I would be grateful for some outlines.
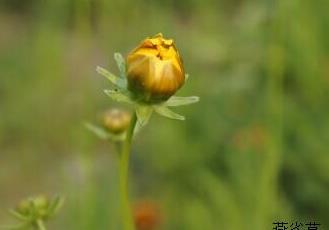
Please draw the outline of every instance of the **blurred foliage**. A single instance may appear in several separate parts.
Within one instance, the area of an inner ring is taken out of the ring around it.
[[[66,207],[51,229],[118,229],[116,156],[114,146],[100,141],[83,128],[83,121],[96,119],[97,115],[115,104],[101,92],[111,85],[95,73],[96,64],[114,70],[113,52],[119,51],[125,54],[146,36],[162,32],[166,36],[175,38],[191,78],[178,95],[199,95],[202,102],[179,110],[188,117],[184,123],[153,116],[149,125],[135,140],[131,174],[132,200],[151,199],[161,207],[163,220],[158,229],[184,230],[243,229],[263,230],[272,229],[272,221],[319,221],[323,226],[329,226],[328,214],[329,210],[329,115],[329,5],[326,0],[313,1],[287,0],[185,0],[179,1],[115,0],[3,0],[0,5],[0,209],[5,210],[21,198],[36,193],[60,193],[67,196]],[[5,212],[0,212],[0,223],[7,221]]]

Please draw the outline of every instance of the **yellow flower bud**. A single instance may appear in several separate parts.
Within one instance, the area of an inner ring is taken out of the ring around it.
[[[127,130],[127,129],[129,126],[131,118],[131,114],[126,111],[118,109],[111,109],[106,112],[103,117],[103,126],[110,132],[114,134],[118,134],[122,133]]]
[[[156,103],[165,101],[175,93],[184,83],[185,79],[185,75],[182,61],[172,39],[167,39],[163,38],[162,34],[158,34],[151,38],[147,38],[136,48],[128,55],[127,62],[127,68],[128,88],[138,100],[147,103]]]

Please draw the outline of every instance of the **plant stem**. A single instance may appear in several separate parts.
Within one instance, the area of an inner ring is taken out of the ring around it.
[[[46,228],[43,221],[40,219],[39,218],[36,222],[37,230],[46,230]]]
[[[120,173],[119,178],[120,176],[120,193],[121,213],[123,229],[124,230],[133,230],[135,229],[134,224],[132,217],[131,207],[130,207],[128,191],[128,179],[129,163],[129,159],[131,150],[131,146],[134,130],[137,120],[137,118],[136,113],[134,113],[128,130],[127,131],[126,138],[121,149],[120,159],[120,163],[119,167]]]

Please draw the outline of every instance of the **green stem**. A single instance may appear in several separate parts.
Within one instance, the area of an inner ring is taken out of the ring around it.
[[[132,217],[131,207],[130,207],[128,191],[128,178],[129,164],[129,160],[131,149],[131,145],[135,126],[137,121],[137,117],[135,113],[134,114],[131,121],[129,129],[127,131],[126,138],[121,149],[119,170],[120,170],[120,191],[121,213],[123,229],[124,230],[133,230],[135,229],[134,224]]]
[[[37,230],[46,230],[46,228],[43,221],[40,219],[39,218],[36,222]]]

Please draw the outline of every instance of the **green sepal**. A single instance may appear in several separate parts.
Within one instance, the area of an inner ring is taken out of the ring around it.
[[[185,117],[181,115],[174,112],[168,108],[164,106],[153,106],[155,111],[159,114],[165,117],[172,119],[181,120],[185,120]]]
[[[21,213],[18,212],[12,209],[11,209],[8,211],[9,213],[10,214],[17,219],[21,221],[28,221],[29,219],[30,218],[26,216],[21,214]]]
[[[108,132],[103,128],[95,125],[88,122],[85,122],[84,125],[86,128],[92,132],[101,139],[106,140],[110,138],[110,136]]]
[[[64,198],[58,195],[54,197],[51,201],[49,205],[48,212],[48,216],[52,216],[58,213],[59,209],[63,206],[64,202]]]
[[[189,74],[185,74],[185,81],[186,83],[189,78]]]
[[[106,94],[114,100],[118,102],[124,102],[129,104],[133,104],[134,103],[130,98],[128,95],[130,93],[124,90],[115,89],[113,90],[104,90],[105,94]]]
[[[120,77],[124,79],[125,79],[126,75],[126,64],[125,60],[121,54],[121,53],[116,52],[118,53],[114,53],[114,58],[118,66],[120,73]]]
[[[105,128],[98,126],[95,125],[88,122],[85,122],[84,125],[86,128],[92,132],[101,139],[104,140],[121,141],[122,141],[125,139],[126,133],[115,134],[108,132]]]
[[[162,105],[171,107],[178,106],[187,105],[191,104],[196,103],[199,101],[199,97],[196,96],[182,97],[173,96],[171,97]]]
[[[125,78],[120,78],[115,75],[111,73],[105,69],[99,66],[97,66],[96,71],[100,74],[105,77],[109,80],[115,85],[121,89],[125,89],[127,85],[127,82]]]
[[[137,133],[141,128],[147,124],[152,114],[153,110],[152,106],[144,105],[138,105],[136,108],[137,121],[136,126],[134,132]]]

